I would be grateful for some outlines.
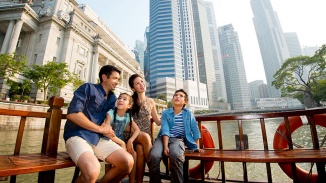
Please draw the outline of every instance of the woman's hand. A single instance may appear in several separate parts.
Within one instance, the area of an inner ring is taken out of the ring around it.
[[[133,143],[133,142],[130,138],[127,143],[127,150],[130,154],[134,154],[135,150],[134,152]]]

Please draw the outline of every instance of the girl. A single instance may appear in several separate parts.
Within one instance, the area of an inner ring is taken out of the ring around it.
[[[129,79],[129,85],[133,92],[132,96],[134,103],[132,107],[132,116],[135,122],[139,127],[141,131],[140,135],[136,138],[136,142],[135,149],[137,153],[137,170],[136,179],[137,183],[142,182],[143,178],[143,174],[145,167],[145,162],[147,162],[149,158],[149,153],[151,149],[152,145],[152,139],[151,118],[155,121],[156,125],[160,126],[161,124],[160,118],[158,116],[156,109],[154,100],[150,98],[145,96],[146,88],[146,82],[139,74],[133,74]]]
[[[106,120],[103,122],[111,126],[115,133],[115,136],[108,136],[110,139],[118,144],[126,150],[133,156],[134,160],[134,165],[129,175],[129,181],[130,183],[134,183],[135,182],[136,170],[136,162],[137,154],[134,150],[133,147],[133,143],[139,134],[140,130],[135,122],[132,120],[130,112],[129,112],[131,107],[133,103],[133,99],[132,98],[129,94],[125,93],[121,93],[118,98],[116,103],[116,107],[113,111],[112,109],[107,112]],[[123,136],[123,131],[127,131],[129,132],[129,136],[127,138]]]

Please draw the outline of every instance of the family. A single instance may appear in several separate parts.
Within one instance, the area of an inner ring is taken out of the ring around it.
[[[98,160],[101,160],[112,166],[103,176],[99,182],[119,182],[128,175],[129,177],[129,182],[142,182],[146,163],[149,168],[150,182],[161,182],[160,171],[160,162],[163,157],[169,157],[171,176],[171,182],[183,182],[183,172],[184,154],[185,148],[202,151],[198,148],[200,133],[195,118],[191,111],[185,107],[188,101],[188,94],[182,89],[177,90],[172,97],[173,107],[163,111],[160,119],[155,108],[155,101],[145,95],[146,89],[146,82],[140,75],[136,74],[132,75],[129,79],[129,85],[134,94],[122,93],[117,97],[113,92],[118,85],[121,71],[113,65],[105,65],[100,70],[99,74],[100,84],[85,83],[74,92],[74,96],[68,108],[67,117],[67,121],[64,128],[64,137],[66,149],[71,158],[82,172],[75,182],[96,182],[100,174],[101,167]],[[156,139],[152,139],[151,123],[151,119],[161,128]]]

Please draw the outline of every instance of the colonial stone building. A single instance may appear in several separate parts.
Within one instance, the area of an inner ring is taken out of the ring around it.
[[[26,56],[28,65],[37,64],[43,64],[49,61],[64,62],[69,65],[69,70],[77,74],[83,81],[88,82],[97,83],[99,68],[104,65],[109,64],[114,65],[122,71],[122,80],[120,85],[117,89],[117,93],[129,91],[128,80],[129,76],[135,73],[142,74],[139,64],[135,59],[135,56],[103,22],[87,5],[79,4],[73,0],[33,0],[26,1],[4,0],[0,0],[0,44],[1,54],[17,52]],[[73,94],[72,86],[68,85],[60,91],[60,96],[64,97],[66,101],[70,101]],[[41,98],[42,94],[40,90],[35,92],[33,97]],[[4,94],[7,92],[3,83],[0,87],[0,92]]]

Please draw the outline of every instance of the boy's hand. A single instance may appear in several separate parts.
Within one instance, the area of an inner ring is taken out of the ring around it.
[[[167,147],[165,147],[163,151],[163,155],[165,156],[169,156],[170,152],[169,153],[169,148]]]

